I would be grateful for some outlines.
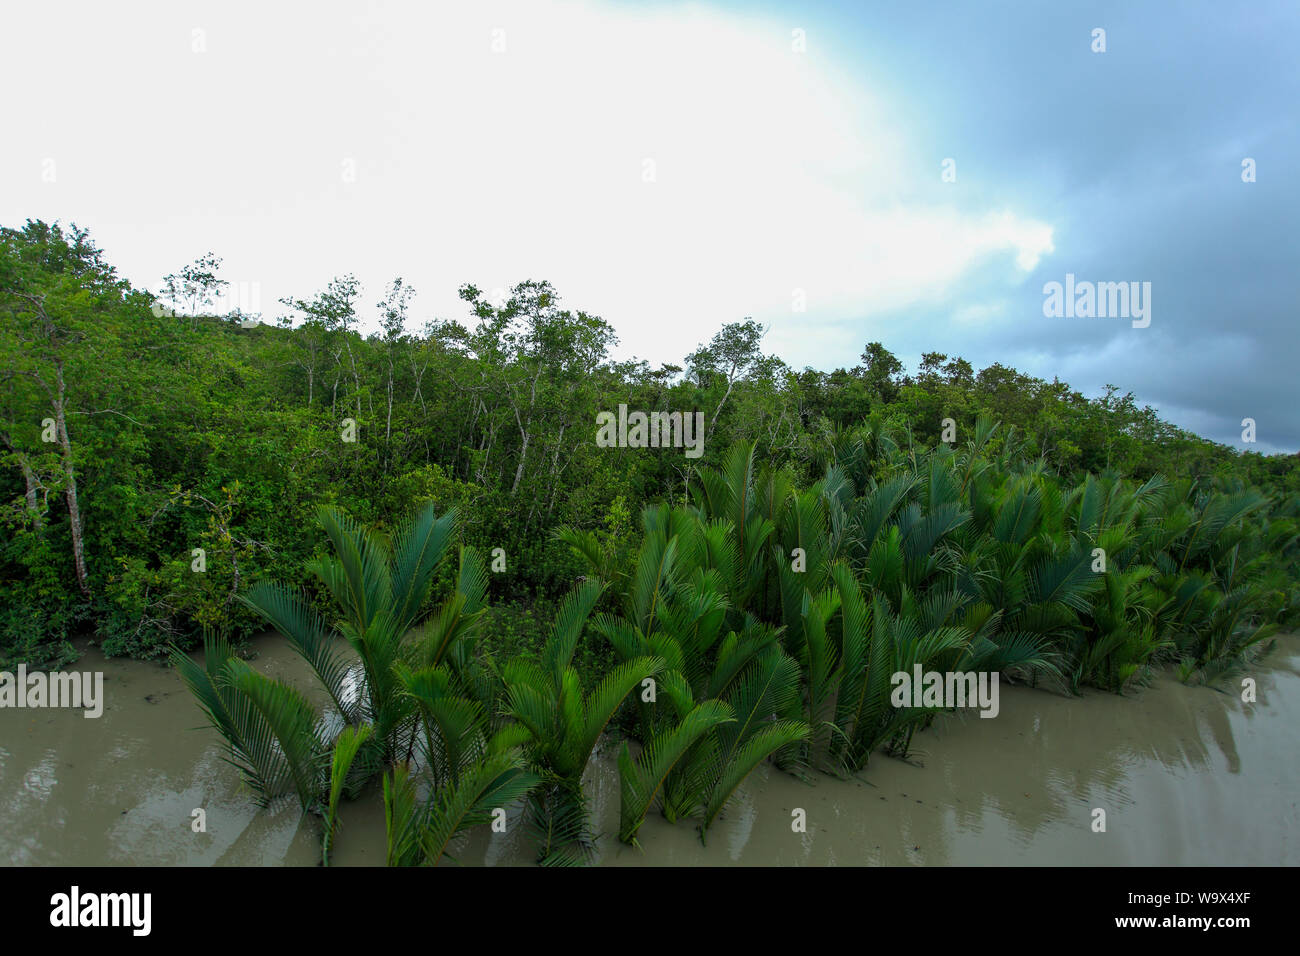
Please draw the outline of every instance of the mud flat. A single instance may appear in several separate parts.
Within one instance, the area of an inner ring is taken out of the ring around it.
[[[588,771],[588,790],[601,837],[597,853],[600,865],[1295,865],[1300,858],[1300,637],[1289,635],[1249,675],[1258,681],[1257,703],[1205,688],[1184,686],[1166,675],[1124,697],[1093,691],[1074,699],[1024,687],[1002,687],[999,716],[981,721],[974,710],[946,718],[917,737],[911,761],[875,755],[866,771],[848,781],[818,775],[811,785],[765,766],[753,774],[703,846],[692,823],[669,824],[653,811],[639,834],[644,850],[617,843],[618,785],[612,749],[601,752]],[[0,709],[0,865],[315,865],[319,859],[318,824],[302,820],[296,802],[259,812],[175,671],[139,661],[107,660],[93,647],[69,670],[104,672],[104,711],[96,720],[69,709]],[[383,865],[383,810],[377,787],[346,807],[332,860],[339,865]],[[514,819],[507,834],[477,833],[460,841],[455,856],[466,865],[530,864],[532,844]],[[269,634],[255,641],[258,668],[320,694],[306,667],[281,638]],[[193,833],[191,812],[206,809],[207,832]],[[1095,808],[1106,810],[1106,833],[1091,830]],[[806,833],[791,830],[794,810],[806,811]]]

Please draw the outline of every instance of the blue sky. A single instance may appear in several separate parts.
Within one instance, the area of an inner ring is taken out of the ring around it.
[[[133,4],[131,16],[102,4],[30,5],[7,11],[0,56],[22,83],[10,102],[0,163],[0,223],[55,218],[86,225],[126,276],[146,288],[211,249],[271,320],[283,295],[308,296],[340,272],[362,279],[367,313],[394,274],[418,288],[417,317],[466,318],[455,291],[463,281],[498,290],[527,278],[552,280],[568,305],[603,315],[620,334],[619,356],[675,363],[723,324],[749,315],[772,327],[765,345],[795,366],[851,367],[867,341],[880,340],[913,368],[924,350],[964,356],[978,368],[997,361],[1095,394],[1112,382],[1182,426],[1240,448],[1241,419],[1256,419],[1260,452],[1300,450],[1296,289],[1300,104],[1300,5],[1289,3],[638,4],[536,1],[495,3]],[[1136,329],[1124,318],[1045,318],[1043,285],[1071,273],[1081,280],[1151,282],[1151,325]],[[1241,181],[1244,158],[1256,160],[1256,182]],[[1105,29],[1106,52],[1093,52],[1093,29]]]

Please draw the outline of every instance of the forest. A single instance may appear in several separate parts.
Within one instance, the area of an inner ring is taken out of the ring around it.
[[[210,253],[169,277],[162,295],[131,287],[83,229],[33,221],[0,233],[0,666],[64,667],[87,638],[110,654],[172,661],[261,801],[293,796],[320,818],[327,861],[342,797],[382,781],[392,863],[439,863],[455,835],[525,796],[541,862],[579,862],[590,843],[581,779],[598,737],[620,734],[621,839],[631,844],[650,809],[709,828],[753,767],[768,759],[792,772],[856,773],[876,750],[906,755],[912,735],[936,716],[934,708],[889,706],[889,674],[913,669],[990,672],[1075,694],[1085,686],[1123,693],[1167,665],[1188,682],[1212,682],[1249,664],[1300,612],[1300,457],[1236,452],[1171,425],[1115,385],[1096,397],[995,364],[978,371],[961,357],[926,352],[914,374],[880,342],[868,342],[851,368],[797,370],[764,350],[764,327],[749,318],[726,322],[673,366],[614,360],[615,330],[601,317],[568,307],[547,281],[526,279],[495,300],[466,283],[462,317],[420,320],[416,291],[399,277],[377,292],[341,275],[266,318],[221,308],[220,260]],[[331,699],[326,713],[246,660],[241,648],[272,627],[305,657]],[[598,441],[600,428],[628,409],[703,426],[699,457],[633,440]]]

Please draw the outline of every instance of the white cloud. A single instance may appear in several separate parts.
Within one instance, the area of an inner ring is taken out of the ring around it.
[[[931,157],[914,156],[888,105],[822,52],[814,30],[803,55],[791,51],[792,22],[692,7],[529,2],[497,4],[315,5],[309,10],[238,4],[133,14],[133,40],[105,45],[103,35],[123,36],[116,13],[93,5],[74,18],[33,6],[9,12],[14,34],[34,40],[5,50],[12,74],[43,77],[23,90],[7,122],[18,146],[0,160],[8,190],[0,198],[0,221],[63,217],[89,226],[127,276],[149,286],[208,248],[225,257],[227,279],[260,283],[262,309],[272,316],[279,296],[309,294],[338,272],[356,271],[373,303],[389,277],[399,273],[420,290],[419,315],[465,316],[454,289],[466,280],[489,289],[529,278],[550,278],[568,304],[605,315],[621,333],[623,353],[673,362],[725,322],[747,315],[778,325],[776,340],[794,341],[803,318],[790,312],[793,289],[806,290],[809,322],[831,322],[944,299],[971,272],[1006,254],[1008,283],[1053,251],[1051,226],[1019,213],[913,201],[939,172]],[[41,65],[56,40],[79,69],[51,71]],[[806,340],[794,359],[828,365],[851,363],[856,355],[810,355]],[[59,181],[40,184],[40,159],[59,158]],[[205,30],[206,53],[191,52],[191,29]],[[355,162],[356,183],[340,180],[344,160]],[[493,29],[503,29],[506,51],[493,53]],[[646,159],[654,161],[656,182],[642,181]]]

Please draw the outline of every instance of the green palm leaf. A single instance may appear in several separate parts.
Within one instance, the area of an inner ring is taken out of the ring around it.
[[[325,820],[325,830],[322,848],[323,864],[329,866],[329,856],[338,826],[338,805],[353,762],[364,743],[369,739],[372,731],[370,727],[344,727],[335,742],[331,770],[329,795]]]
[[[637,760],[633,762],[626,742],[623,747],[618,760],[621,784],[621,809],[619,838],[623,843],[636,844],[635,836],[670,772],[704,734],[721,723],[734,719],[730,707],[719,700],[707,700],[697,705],[672,729],[651,740]]]
[[[809,733],[809,727],[801,721],[789,720],[779,720],[758,729],[751,734],[739,748],[730,755],[723,771],[712,787],[703,813],[702,834],[706,831],[726,805],[745,778],[766,758],[781,749],[806,739]]]
[[[526,770],[526,759],[518,750],[502,753],[490,754],[467,771],[459,781],[440,790],[429,806],[428,817],[420,836],[420,845],[424,860],[436,866],[446,854],[450,843],[456,835],[471,827],[491,821],[493,810],[504,808],[527,794],[541,782],[538,776]]]

